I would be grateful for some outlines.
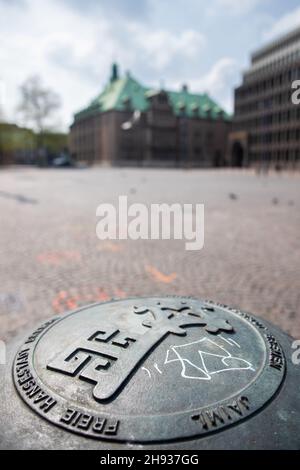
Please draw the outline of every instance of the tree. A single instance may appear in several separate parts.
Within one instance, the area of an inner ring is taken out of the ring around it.
[[[39,133],[40,137],[47,130],[49,130],[54,114],[61,106],[61,101],[59,95],[50,89],[45,88],[40,77],[38,76],[31,76],[20,86],[21,100],[18,109],[24,119],[26,127],[29,126],[33,127],[35,131]]]
[[[0,122],[3,122],[5,118],[4,113],[3,105],[4,101],[4,82],[2,78],[0,76]]]

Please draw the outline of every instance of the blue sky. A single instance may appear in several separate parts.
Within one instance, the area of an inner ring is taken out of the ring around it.
[[[241,81],[241,73],[249,63],[251,51],[300,24],[300,0],[93,0],[0,0],[0,93],[2,113],[7,120],[18,120],[16,109],[18,98],[18,87],[28,76],[39,74],[46,85],[61,93],[63,107],[55,125],[65,130],[71,122],[73,113],[89,102],[102,89],[108,78],[111,61],[118,61],[123,73],[129,68],[135,77],[148,85],[156,87],[162,82],[166,88],[175,89],[185,82],[195,92],[208,91],[222,106],[231,112],[233,104],[233,88]]]

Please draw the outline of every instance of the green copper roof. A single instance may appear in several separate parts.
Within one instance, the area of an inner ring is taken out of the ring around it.
[[[125,77],[114,79],[108,83],[101,94],[92,101],[88,107],[75,115],[75,120],[100,113],[112,110],[125,110],[129,101],[131,109],[135,110],[146,111],[149,106],[149,98],[157,93],[157,91],[143,86],[128,74]],[[185,115],[192,117],[207,117],[208,115],[213,119],[217,119],[222,112],[224,119],[230,120],[230,116],[220,107],[206,94],[192,94],[185,88],[180,91],[166,91],[175,114],[178,115],[184,111]]]

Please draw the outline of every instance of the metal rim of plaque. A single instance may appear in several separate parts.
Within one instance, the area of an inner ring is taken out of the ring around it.
[[[140,443],[166,442],[201,437],[210,433],[219,432],[244,420],[265,407],[278,393],[285,376],[285,360],[283,351],[278,341],[263,322],[250,314],[219,304],[187,297],[171,297],[136,298],[117,300],[89,306],[47,321],[26,340],[17,353],[13,367],[14,384],[19,394],[31,409],[50,422],[74,433],[100,440]]]

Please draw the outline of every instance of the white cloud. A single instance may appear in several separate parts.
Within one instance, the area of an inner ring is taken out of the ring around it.
[[[202,89],[210,90],[213,92],[220,92],[224,87],[228,79],[235,70],[237,66],[236,62],[233,58],[229,57],[223,57],[215,63],[209,72],[201,78],[191,81],[191,85],[196,88],[201,90]]]
[[[203,35],[196,31],[192,30],[186,30],[177,35],[166,30],[151,30],[139,25],[132,25],[129,29],[134,38],[135,43],[147,60],[159,71],[171,64],[175,59],[182,59],[191,60],[196,58],[202,50],[205,44],[205,39]]]
[[[233,108],[232,95],[233,91],[232,88],[232,84],[239,75],[239,69],[236,60],[230,57],[223,57],[216,62],[206,74],[200,77],[189,80],[188,84],[192,92],[206,92],[216,100],[223,108],[229,112],[232,112]],[[171,84],[174,88],[178,88],[182,83],[176,81]]]
[[[272,39],[277,37],[283,34],[287,33],[293,29],[299,27],[300,23],[300,6],[294,10],[284,15],[278,20],[275,21],[268,31],[264,34],[265,39]]]
[[[61,118],[65,125],[70,121],[70,117],[75,108],[84,104],[90,97],[90,90],[85,81],[77,75],[69,70],[68,63],[72,61],[79,66],[92,51],[96,33],[103,37],[106,32],[106,23],[100,19],[97,24],[97,30],[88,20],[54,0],[30,0],[26,9],[11,8],[0,4],[0,37],[1,47],[0,51],[1,77],[5,84],[6,93],[5,102],[6,114],[11,120],[15,120],[15,110],[18,99],[18,86],[30,75],[39,74],[47,86],[51,87],[62,96],[64,106]],[[106,66],[109,61],[106,55],[103,51],[99,53],[98,64]],[[56,63],[52,56],[56,54],[65,50],[65,58],[61,57],[61,64]]]
[[[15,111],[18,99],[18,87],[28,76],[39,74],[46,85],[60,94],[63,101],[61,119],[66,129],[71,120],[73,113],[87,104],[101,89],[107,80],[111,63],[116,60],[128,68],[135,70],[144,66],[153,71],[153,75],[178,61],[189,61],[197,58],[204,45],[204,38],[200,33],[190,29],[184,30],[179,35],[163,29],[151,29],[146,24],[127,21],[119,24],[99,12],[95,16],[83,15],[80,11],[70,8],[69,4],[56,0],[27,0],[27,8],[19,8],[5,5],[0,2],[0,78],[4,81],[6,93],[4,106],[5,115],[12,120],[16,119]]]
[[[71,123],[73,113],[84,106],[100,91],[108,77],[110,66],[113,60],[118,59],[124,64],[131,63],[133,54],[117,38],[112,24],[102,15],[97,15],[93,18],[84,15],[79,11],[57,0],[28,0],[26,9],[8,6],[0,3],[0,78],[3,82],[5,91],[4,104],[4,111],[8,120],[17,120],[16,109],[18,98],[18,88],[28,76],[39,74],[46,85],[60,94],[63,102],[63,107],[61,113],[61,120],[65,129]]]

